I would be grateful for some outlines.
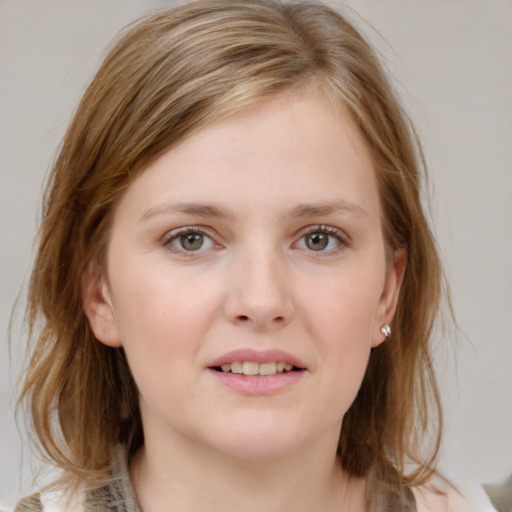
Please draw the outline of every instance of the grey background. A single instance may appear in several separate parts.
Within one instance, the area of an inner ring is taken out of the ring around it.
[[[508,0],[354,0],[346,3],[356,9],[364,20],[354,16],[385,57],[390,68],[404,88],[405,100],[421,131],[435,187],[432,213],[453,295],[455,312],[463,333],[455,343],[449,334],[439,352],[440,375],[446,410],[446,432],[441,467],[452,478],[477,482],[499,481],[512,471],[512,31],[512,3]],[[22,357],[22,337],[19,313],[15,318],[12,352],[8,353],[6,336],[11,306],[28,277],[44,177],[78,99],[97,66],[104,49],[118,29],[148,8],[165,6],[163,1],[105,0],[82,1],[72,0],[0,0],[0,489],[0,509],[11,507],[19,496],[29,490],[34,461],[23,444],[13,416],[14,395]]]

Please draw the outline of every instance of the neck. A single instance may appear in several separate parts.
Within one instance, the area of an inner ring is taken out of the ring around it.
[[[270,512],[289,510],[303,512],[315,510],[332,511],[344,510],[365,511],[364,484],[362,480],[349,477],[342,469],[333,449],[328,450],[308,449],[270,459],[246,459],[226,456],[197,445],[171,442],[164,444],[151,442],[152,437],[147,436],[149,440],[133,459],[130,470],[136,493],[144,512],[158,512],[171,509],[186,512],[216,512],[235,511],[254,512],[264,510]]]

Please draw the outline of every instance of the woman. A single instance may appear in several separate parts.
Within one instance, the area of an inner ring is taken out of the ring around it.
[[[433,240],[419,200],[423,169],[420,144],[372,49],[343,16],[322,5],[307,2],[287,4],[259,1],[197,1],[145,18],[127,30],[112,49],[82,99],[64,141],[48,187],[29,299],[30,326],[36,340],[23,391],[43,453],[64,472],[54,491],[23,500],[17,509],[122,510],[289,510],[444,510],[449,504],[467,511],[467,504],[436,477],[436,459],[440,441],[441,411],[428,342],[441,296],[441,271]],[[41,317],[45,327],[36,334],[35,325]]]

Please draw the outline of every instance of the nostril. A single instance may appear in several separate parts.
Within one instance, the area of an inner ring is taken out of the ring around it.
[[[286,325],[288,321],[287,316],[277,316],[264,318],[256,316],[241,314],[234,317],[233,321],[242,325],[247,325],[251,324],[260,329],[273,328],[280,328]]]

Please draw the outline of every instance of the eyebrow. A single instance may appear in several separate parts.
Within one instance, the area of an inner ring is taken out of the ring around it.
[[[139,223],[158,215],[165,214],[179,213],[206,218],[233,219],[235,216],[231,211],[219,205],[194,202],[181,202],[177,203],[164,203],[148,210],[140,217]],[[300,204],[288,211],[282,213],[281,216],[284,220],[289,217],[296,218],[322,216],[337,213],[354,215],[359,217],[368,218],[367,212],[357,204],[342,200],[316,203],[308,203]]]
[[[317,203],[305,204],[301,204],[293,208],[290,212],[285,215],[294,218],[321,216],[336,213],[349,214],[364,218],[368,218],[368,213],[360,206],[354,203],[342,200],[332,201]]]
[[[213,204],[208,204],[192,202],[186,202],[184,203],[164,203],[148,210],[143,214],[139,220],[139,222],[144,221],[157,215],[173,213],[182,213],[207,218],[232,218],[233,216],[226,208]]]

